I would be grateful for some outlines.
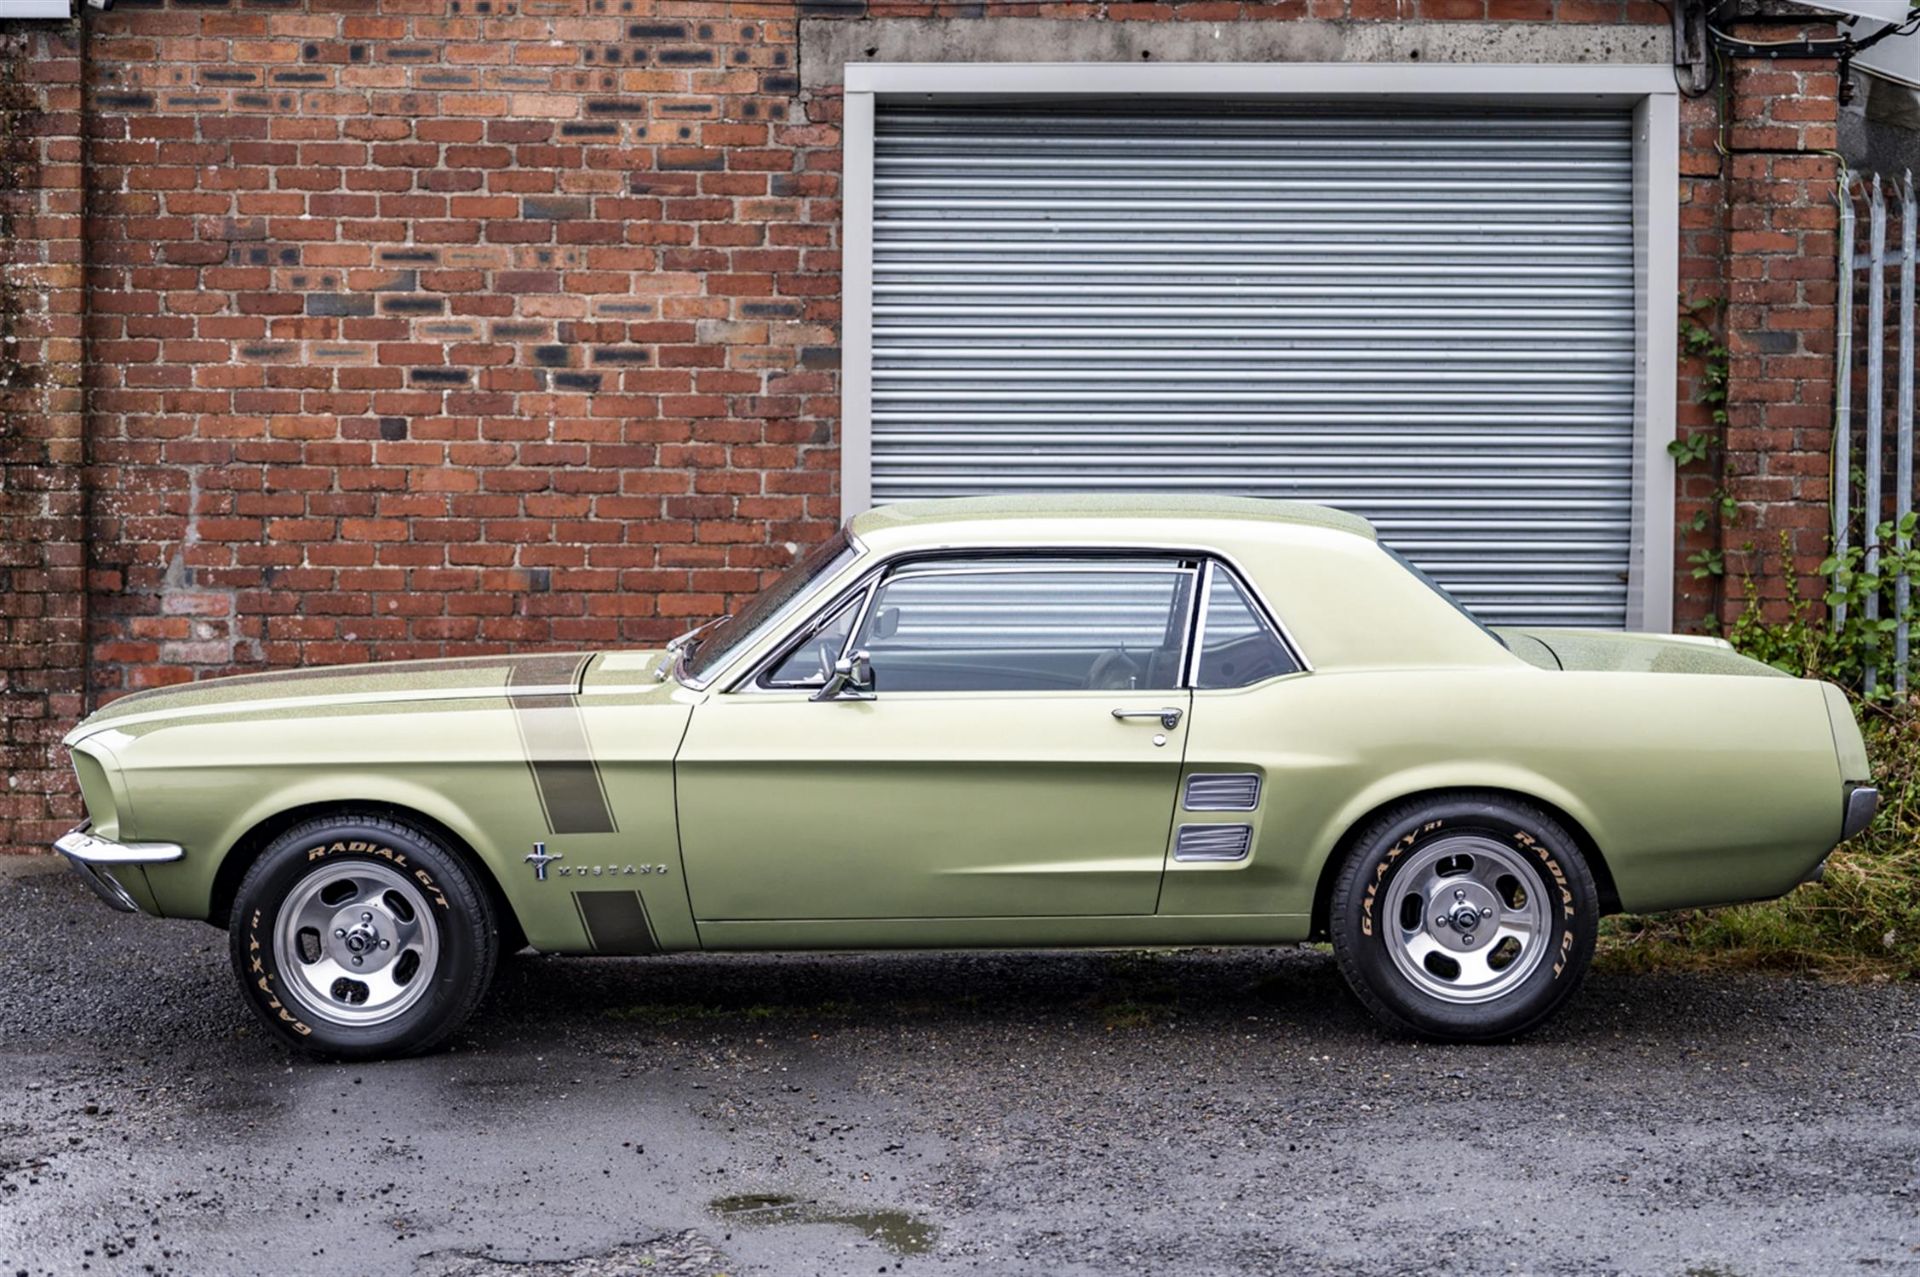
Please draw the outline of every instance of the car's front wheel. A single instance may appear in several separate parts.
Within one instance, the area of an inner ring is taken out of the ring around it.
[[[307,1052],[335,1059],[365,1059],[418,1054],[436,1046],[472,1014],[492,978],[500,939],[488,894],[458,855],[423,830],[373,814],[341,814],[305,822],[276,837],[249,869],[236,894],[230,933],[232,961],[249,1005],[278,1036]]]
[[[1355,993],[1377,1017],[1396,1028],[1442,1039],[1476,1041],[1506,1038],[1528,1031],[1549,1017],[1577,988],[1592,958],[1599,913],[1596,882],[1576,843],[1557,820],[1531,804],[1504,795],[1464,793],[1411,801],[1385,812],[1357,835],[1336,880],[1329,907],[1328,928],[1340,969]]]

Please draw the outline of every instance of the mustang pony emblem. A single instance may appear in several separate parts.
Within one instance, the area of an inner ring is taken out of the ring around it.
[[[669,871],[666,864],[620,865],[563,866],[557,871],[560,877],[663,875]],[[532,853],[523,858],[525,862],[534,865],[537,881],[548,881],[547,865],[564,858],[563,852],[547,853],[545,842],[535,842]]]
[[[545,842],[534,842],[532,853],[524,858],[525,862],[534,865],[537,881],[547,881],[547,865],[563,858],[563,853],[547,853]]]

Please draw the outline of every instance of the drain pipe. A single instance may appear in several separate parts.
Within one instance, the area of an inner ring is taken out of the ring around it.
[[[1851,470],[1850,443],[1854,323],[1855,217],[1851,176],[1842,162],[1835,188],[1839,207],[1837,303],[1834,412],[1831,443],[1830,484],[1831,543],[1835,566],[1833,589],[1838,595],[1850,538]],[[1847,604],[1842,597],[1832,610],[1831,625],[1836,634],[1846,622]]]

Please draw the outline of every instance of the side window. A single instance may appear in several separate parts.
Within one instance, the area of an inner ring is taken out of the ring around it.
[[[859,614],[866,592],[862,590],[839,606],[762,676],[760,682],[766,687],[818,687],[823,685],[831,673],[835,661],[845,649],[848,636]]]
[[[925,563],[903,569],[883,582],[855,647],[869,652],[879,694],[891,691],[1056,691],[1178,688],[1196,568],[1176,562],[1054,562]]]
[[[1252,603],[1233,574],[1216,564],[1209,566],[1210,580],[1194,682],[1196,689],[1238,688],[1278,675],[1296,672],[1299,667],[1278,635]]]

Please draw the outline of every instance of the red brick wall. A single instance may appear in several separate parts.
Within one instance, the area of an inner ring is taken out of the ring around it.
[[[1738,522],[1724,532],[1729,582],[1722,614],[1727,620],[1743,606],[1740,579],[1752,573],[1777,618],[1785,613],[1785,576],[1779,563],[1782,532],[1790,539],[1796,572],[1814,578],[1828,546],[1837,287],[1837,76],[1831,61],[1737,62],[1730,78],[1723,201],[1725,334],[1730,353],[1725,486],[1743,508]],[[1773,25],[1743,32],[1755,39],[1782,40],[1796,33]],[[1832,35],[1832,28],[1817,24],[1806,29],[1809,35]]]
[[[78,47],[54,31],[23,33],[0,30],[0,779],[0,851],[41,840],[65,825],[73,810],[70,775],[58,738],[82,712],[87,659],[83,546],[82,280],[80,90]]]
[[[838,104],[798,101],[792,17],[626,17],[575,4],[495,7],[394,2],[297,10],[117,10],[94,28],[94,406],[96,696],[243,667],[401,658],[523,646],[655,641],[714,611],[833,524]]]
[[[18,198],[11,277],[34,281],[10,312],[40,377],[7,391],[4,453],[5,789],[0,847],[43,842],[75,813],[55,739],[82,707],[134,688],[258,667],[539,647],[652,642],[720,609],[837,521],[839,98],[799,90],[796,8],[699,0],[122,0],[111,13],[86,15],[88,351],[80,353],[80,49],[67,26],[24,26],[24,56],[7,61],[27,101],[12,115],[37,175]],[[1768,520],[1814,522],[1799,504],[1823,479],[1821,326],[1816,159],[1782,154],[1832,145],[1831,69],[1782,65],[1739,78],[1732,174],[1720,162],[1714,99],[1684,107],[1683,272],[1689,291],[1726,297],[1740,383],[1730,465]],[[1294,0],[1267,4],[943,4],[938,13],[1228,22],[1246,17],[1667,23],[1651,0]],[[1706,613],[1682,566],[1682,620]],[[934,5],[872,5],[877,16],[933,14]]]

